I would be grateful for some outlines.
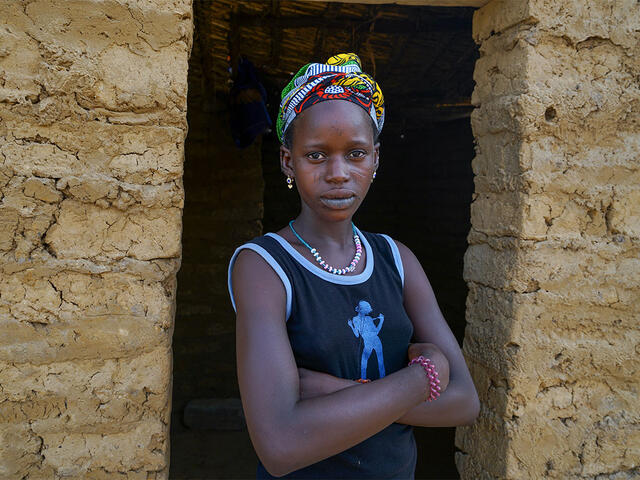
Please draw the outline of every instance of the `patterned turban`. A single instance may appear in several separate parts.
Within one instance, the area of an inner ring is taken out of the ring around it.
[[[281,96],[281,102],[276,125],[279,139],[284,144],[284,133],[297,115],[307,108],[317,103],[328,100],[346,100],[362,107],[372,118],[379,134],[383,127],[385,112],[383,95],[379,86],[372,77],[362,71],[359,57],[355,53],[337,54],[329,59],[326,64],[318,63],[310,63],[301,68],[284,89]]]

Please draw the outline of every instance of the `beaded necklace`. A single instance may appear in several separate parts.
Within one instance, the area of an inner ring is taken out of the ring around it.
[[[349,266],[344,268],[339,269],[329,265],[322,258],[317,250],[313,248],[297,233],[293,227],[294,220],[292,220],[288,223],[290,228],[294,234],[311,252],[315,259],[324,269],[333,274],[342,275],[349,273],[355,270],[356,266],[360,259],[362,251],[362,247],[360,239],[356,232],[354,224],[352,223],[353,236],[356,249],[355,255]]]

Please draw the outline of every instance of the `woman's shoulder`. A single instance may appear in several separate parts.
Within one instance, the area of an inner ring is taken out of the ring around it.
[[[275,232],[267,232],[263,234],[255,236],[250,239],[246,240],[241,244],[237,246],[233,255],[234,256],[244,250],[256,250],[256,246],[266,250],[272,253],[274,248],[278,243],[278,239],[279,235]]]
[[[272,292],[276,297],[279,292],[284,292],[286,296],[286,318],[288,319],[291,313],[292,297],[292,287],[289,279],[281,264],[281,259],[277,251],[277,244],[268,234],[255,237],[236,248],[229,262],[227,277],[228,289],[234,311],[236,307],[233,289],[233,279],[239,276],[238,281],[240,288],[246,287],[249,291],[253,291],[256,284],[263,290],[274,288]]]
[[[278,242],[270,234],[267,233],[254,237],[237,246],[232,255],[229,262],[231,267],[233,266],[238,258],[253,258],[248,262],[263,261],[273,266],[276,262],[274,257],[277,257],[277,246]]]

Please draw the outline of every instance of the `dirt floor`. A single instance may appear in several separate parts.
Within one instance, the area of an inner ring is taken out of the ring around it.
[[[174,415],[172,423],[170,479],[177,480],[244,479],[255,478],[257,459],[252,446],[247,431],[233,432],[199,431],[191,430],[183,426],[180,416]]]

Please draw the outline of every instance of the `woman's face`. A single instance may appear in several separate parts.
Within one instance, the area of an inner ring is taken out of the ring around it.
[[[371,121],[364,109],[350,102],[337,100],[320,102],[306,109],[296,118],[291,148],[281,147],[281,168],[284,173],[293,177],[303,204],[317,215],[327,220],[336,221],[350,218],[362,202],[368,191],[373,173],[378,168],[379,142],[374,145]]]

